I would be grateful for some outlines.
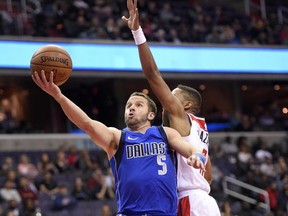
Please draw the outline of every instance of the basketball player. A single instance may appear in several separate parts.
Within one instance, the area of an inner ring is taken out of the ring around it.
[[[177,216],[177,193],[176,170],[173,159],[174,154],[173,150],[188,158],[187,163],[197,168],[204,169],[204,158],[201,154],[196,152],[196,149],[183,140],[177,131],[168,127],[156,127],[151,125],[157,111],[155,103],[146,94],[134,92],[129,98],[126,104],[124,117],[127,128],[120,130],[113,127],[108,127],[99,121],[93,120],[89,117],[75,104],[72,101],[62,94],[60,88],[53,83],[53,73],[52,71],[48,82],[45,76],[45,72],[42,70],[40,75],[36,72],[31,76],[35,83],[44,91],[53,97],[60,105],[67,117],[77,126],[88,134],[96,145],[100,147],[107,153],[115,180],[116,197],[118,206],[118,215],[125,216],[147,215],[168,216]]]
[[[200,93],[196,90],[187,86],[180,85],[171,92],[168,86],[162,78],[149,47],[144,34],[139,24],[139,15],[137,7],[137,0],[127,0],[127,5],[129,12],[129,18],[123,17],[122,18],[128,25],[132,32],[136,45],[138,45],[138,49],[143,72],[147,79],[152,89],[162,105],[164,110],[163,119],[163,123],[177,130],[183,138],[185,140],[198,149],[201,149],[202,153],[207,158],[206,169],[209,171],[205,178],[205,173],[203,170],[195,169],[187,164],[183,157],[177,153],[178,165],[178,184],[177,186],[179,199],[178,212],[178,216],[220,216],[220,210],[214,198],[209,195],[210,191],[210,184],[212,180],[211,173],[211,165],[208,154],[208,147],[209,143],[208,138],[208,133],[205,121],[205,119],[196,116],[200,111],[202,101]]]

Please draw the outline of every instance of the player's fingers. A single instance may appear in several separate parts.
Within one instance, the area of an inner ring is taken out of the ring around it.
[[[49,83],[52,84],[53,84],[53,80],[54,72],[52,70],[50,73]]]
[[[204,165],[200,160],[200,169],[204,171],[205,172],[206,171],[205,167],[205,163]]]
[[[200,159],[200,158],[195,155],[193,155],[189,157],[187,161],[188,165],[189,165],[195,168],[204,170],[205,172],[205,166],[201,160]]]
[[[43,84],[41,79],[37,71],[34,71],[33,75],[32,73],[32,78],[35,83],[36,83],[41,89]]]
[[[41,70],[41,79],[44,85],[47,85],[48,82],[45,75],[45,71],[43,70]]]
[[[189,157],[187,161],[188,165],[193,166],[194,166],[196,158],[196,157],[197,156],[193,155]]]
[[[197,160],[197,164],[198,168],[203,170],[204,172],[205,170],[205,164],[203,164],[203,163],[199,157],[197,157],[198,159]]]
[[[34,71],[33,77],[32,77],[34,81],[36,81],[38,84],[41,80],[40,77],[37,71]]]
[[[197,159],[195,163],[197,168],[204,170],[205,170],[205,167],[203,163],[198,156],[197,158],[196,156]]]
[[[43,85],[47,87],[47,86],[49,83],[47,80],[45,73],[45,71],[43,70],[41,70],[41,79],[43,83]]]
[[[124,16],[122,16],[122,20],[126,23],[127,23],[129,19]]]
[[[32,74],[32,79],[35,81],[38,76],[37,70],[36,72],[35,70]]]
[[[37,80],[37,76],[39,78],[37,71],[34,71],[32,75],[32,79],[35,83],[39,82]]]
[[[131,10],[133,7],[133,0],[127,0],[127,6],[128,10]]]

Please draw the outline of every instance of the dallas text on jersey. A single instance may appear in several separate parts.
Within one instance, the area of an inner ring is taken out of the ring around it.
[[[166,148],[165,149],[166,145],[164,142],[158,142],[160,143],[155,142],[149,143],[142,143],[130,145],[126,145],[127,159],[142,157],[150,156],[155,155],[165,154]]]

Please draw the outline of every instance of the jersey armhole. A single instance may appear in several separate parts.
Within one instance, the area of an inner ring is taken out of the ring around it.
[[[119,166],[122,159],[122,154],[123,156],[125,142],[126,136],[126,132],[127,131],[123,130],[121,131],[121,135],[117,151],[115,154],[115,158],[117,165],[117,170]]]

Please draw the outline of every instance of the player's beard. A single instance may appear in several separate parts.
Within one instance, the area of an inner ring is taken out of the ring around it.
[[[135,115],[132,119],[126,116],[125,117],[125,123],[128,128],[136,130],[139,128],[148,121],[148,113],[145,115],[140,116],[142,117],[135,117]]]

